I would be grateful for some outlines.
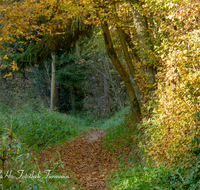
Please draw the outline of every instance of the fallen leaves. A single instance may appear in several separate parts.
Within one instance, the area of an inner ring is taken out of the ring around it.
[[[78,188],[89,190],[102,190],[106,189],[105,181],[110,172],[114,170],[118,164],[117,160],[114,155],[114,153],[108,152],[103,152],[104,148],[101,144],[101,141],[105,134],[105,130],[96,129],[92,129],[94,130],[89,131],[87,135],[83,136],[72,141],[63,143],[63,144],[48,148],[47,150],[43,150],[39,157],[38,162],[40,165],[48,163],[50,165],[49,161],[54,158],[56,163],[58,160],[58,158],[55,158],[58,150],[61,157],[61,159],[64,164],[65,169],[72,171],[75,176],[79,179],[81,183]]]

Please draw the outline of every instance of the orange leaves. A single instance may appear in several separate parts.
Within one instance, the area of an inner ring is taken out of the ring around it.
[[[12,75],[11,71],[10,73],[6,74],[3,78],[4,78],[8,77]]]
[[[15,62],[14,60],[10,65],[9,65],[12,71],[16,71],[20,69],[18,68],[16,63]],[[12,75],[12,72],[9,72],[9,73],[3,76],[3,78],[4,78],[8,77]],[[1,64],[0,69],[3,69],[7,67],[7,65],[2,65]],[[7,54],[6,56],[5,54],[4,59],[8,59]]]
[[[88,0],[80,2],[74,1],[64,1],[66,0],[60,1],[52,0],[40,1],[28,0],[26,1],[13,3],[11,4],[3,4],[0,8],[0,12],[3,11],[5,12],[5,16],[0,19],[0,23],[3,27],[1,29],[1,35],[4,36],[0,40],[4,38],[5,41],[10,41],[12,35],[13,36],[18,37],[22,35],[23,36],[27,37],[29,32],[32,31],[43,32],[51,30],[53,25],[57,26],[57,23],[54,21],[61,21],[66,24],[70,18],[71,20],[75,16],[82,16],[86,15],[90,12],[94,12],[93,8]],[[38,24],[38,17],[40,20],[41,16],[49,22],[41,23],[43,24]],[[62,28],[62,23],[58,25],[58,29],[61,29],[64,33],[67,28]],[[95,14],[92,15],[95,17]]]
[[[18,48],[19,51],[24,51],[24,49],[22,48]]]
[[[16,63],[15,62],[14,60],[10,65],[10,66],[13,71],[18,70],[20,69],[18,68]]]
[[[7,67],[6,65],[2,65],[1,64],[0,69],[3,69]]]
[[[8,59],[8,56],[6,55],[2,58],[7,59]]]

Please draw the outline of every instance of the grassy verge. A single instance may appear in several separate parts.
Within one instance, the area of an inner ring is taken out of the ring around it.
[[[110,129],[116,126],[120,125],[124,123],[126,119],[124,115],[128,113],[130,113],[130,107],[125,107],[113,116],[108,119],[100,119],[96,121],[97,122],[91,124],[91,127],[95,128],[106,129]]]
[[[90,118],[80,119],[80,118],[56,112],[52,112],[49,110],[39,106],[32,107],[27,104],[23,106],[23,109],[12,109],[2,104],[0,107],[0,123],[1,146],[1,153],[6,152],[8,158],[6,167],[9,172],[12,167],[14,172],[23,169],[29,176],[34,170],[36,175],[40,174],[40,178],[23,178],[4,180],[4,187],[1,185],[1,189],[72,189],[72,188],[77,189],[76,184],[79,183],[76,179],[71,176],[65,179],[59,178],[47,178],[46,173],[42,172],[35,163],[34,158],[29,147],[35,145],[38,147],[53,145],[77,136],[82,132],[94,128],[107,129],[107,134],[103,141],[106,151],[114,151],[120,162],[120,166],[117,171],[113,172],[107,180],[107,185],[110,189],[129,190],[141,189],[142,190],[176,190],[196,190],[200,189],[200,157],[194,156],[194,164],[187,170],[182,166],[171,166],[166,167],[162,165],[158,166],[144,162],[146,156],[134,141],[135,132],[132,126],[132,121],[128,120],[124,115],[129,113],[130,108],[125,108],[112,117],[106,120],[99,120],[90,125],[92,121]],[[64,176],[70,172],[61,169],[62,165],[61,161],[53,164],[53,168],[47,168],[48,170],[64,172]],[[10,138],[11,114],[12,116],[12,130],[20,140],[20,141],[13,136],[12,139],[12,149]],[[51,176],[63,175],[63,173],[53,173],[52,171]],[[137,131],[139,138],[143,138],[141,132]],[[3,158],[0,160],[2,167]],[[127,161],[123,161],[125,157]]]
[[[142,190],[156,190],[154,189],[161,190],[198,190],[200,189],[199,172],[199,166],[196,165],[189,170],[186,171],[184,170],[172,168],[167,168],[161,165],[156,167],[150,167],[152,166],[145,164],[146,165],[139,164],[141,165],[136,165],[131,167],[129,166],[125,167],[121,166],[118,171],[112,174],[113,177],[108,179],[108,186],[112,188],[110,189],[117,190],[133,190],[137,189]]]
[[[86,124],[87,124],[85,120],[77,118],[76,117],[51,111],[47,109],[41,107],[39,110],[35,111],[31,109],[26,109],[14,111],[8,113],[4,112],[4,113],[0,112],[0,125],[3,126],[10,125],[12,116],[13,127],[13,131],[22,141],[28,145],[33,146],[31,145],[46,146],[58,143],[64,140],[75,137],[82,132],[89,129]],[[0,133],[4,132],[1,129]]]
[[[113,172],[107,180],[107,185],[110,189],[115,190],[156,190],[154,189],[161,190],[200,190],[200,157],[194,156],[194,164],[189,167],[187,166],[165,166],[161,164],[157,167],[155,163],[147,163],[145,159],[147,155],[137,146],[138,143],[134,142],[135,132],[133,129],[132,124],[134,122],[124,119],[123,122],[118,125],[113,124],[112,126],[108,128],[106,136],[103,141],[106,151],[114,151],[119,159],[120,166],[117,171]],[[124,156],[129,158],[126,162],[121,159],[125,157]],[[139,137],[141,138],[142,136],[141,132],[137,131]],[[113,121],[121,119],[118,117],[112,120]],[[129,152],[127,156],[127,151]]]
[[[0,171],[4,171],[5,177],[1,176],[0,183],[0,189],[25,189],[32,190],[45,189],[49,190],[54,189],[78,189],[77,184],[79,183],[77,179],[72,176],[70,171],[66,171],[64,164],[60,161],[56,163],[52,163],[52,166],[46,166],[46,172],[41,170],[37,163],[37,158],[33,150],[37,148],[36,150],[40,150],[40,147],[52,145],[76,137],[81,133],[90,129],[87,125],[88,121],[72,116],[51,111],[41,106],[27,104],[21,105],[22,109],[11,108],[1,103],[0,106],[0,153],[1,151],[0,160]],[[51,171],[48,177],[48,170],[52,170]]]

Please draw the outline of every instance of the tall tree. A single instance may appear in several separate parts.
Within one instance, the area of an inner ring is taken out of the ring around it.
[[[89,35],[91,30],[91,26],[83,24],[83,18],[76,14],[73,18],[74,13],[72,10],[78,11],[78,7],[74,4],[69,4],[68,8],[65,7],[63,1],[43,2],[44,1],[36,2],[30,1],[22,2],[18,2],[7,4],[7,2],[3,0],[2,6],[0,10],[4,14],[3,19],[1,22],[2,26],[0,31],[1,31],[3,38],[0,39],[3,44],[8,44],[16,53],[16,50],[20,49],[19,53],[14,55],[10,53],[10,57],[16,60],[20,68],[23,68],[27,66],[38,64],[43,64],[45,60],[46,60],[52,57],[52,70],[51,93],[51,101],[50,106],[52,110],[54,110],[55,92],[55,77],[56,73],[55,60],[55,55],[64,53],[69,51],[76,42],[81,35]],[[13,46],[14,42],[18,44],[24,43],[23,48],[18,48],[18,45],[15,47]],[[15,18],[19,25],[11,25]],[[18,18],[17,16],[17,11],[22,12]],[[9,25],[13,26],[13,30],[10,30]],[[30,11],[25,10],[28,6]],[[21,19],[26,20],[24,24]],[[19,5],[22,8],[19,11]],[[7,31],[11,31],[9,35]],[[46,12],[43,11],[44,8]]]
[[[152,62],[154,58],[156,57],[152,58],[152,50],[153,52],[151,41],[150,43],[149,37],[148,24],[146,20],[146,17],[142,16],[138,6],[134,6],[138,4],[132,3],[132,7],[133,21],[134,27],[137,34],[139,46],[139,51],[138,51],[141,58],[146,64],[147,70],[147,72],[149,76],[149,82],[154,83],[155,83],[155,76],[156,72]]]
[[[1,32],[2,33],[4,42],[11,42],[15,40],[12,36],[22,37],[30,40],[34,40],[37,44],[45,34],[54,40],[49,42],[48,43],[49,47],[52,47],[52,43],[56,45],[53,46],[56,50],[61,47],[57,40],[58,36],[62,37],[63,33],[70,28],[70,32],[74,33],[76,27],[80,28],[80,19],[77,20],[72,18],[85,18],[85,23],[98,23],[95,15],[97,10],[100,13],[99,18],[101,21],[101,26],[104,34],[104,38],[108,55],[119,72],[124,81],[130,100],[133,113],[136,123],[141,122],[141,112],[134,88],[127,71],[123,66],[117,56],[111,37],[108,24],[113,27],[116,27],[116,14],[119,10],[114,11],[117,3],[123,3],[121,2],[111,1],[101,2],[97,0],[93,2],[89,1],[64,1],[66,0],[56,1],[46,0],[48,1],[34,1],[16,2],[8,5],[5,0],[3,1],[1,10],[6,13],[1,22],[3,25]],[[154,69],[151,63],[151,55],[152,47],[149,43],[148,36],[148,30],[146,20],[139,9],[140,3],[136,3],[131,1],[131,5],[129,2],[129,6],[132,10],[132,21],[135,31],[135,36],[137,39],[137,47],[139,50],[135,52],[140,60],[145,63],[149,76],[149,80],[153,83],[155,80],[155,76]],[[134,79],[134,67],[125,41],[126,37],[119,25],[118,31],[128,67]],[[16,18],[19,22],[18,24],[12,24]],[[17,12],[21,13],[18,18],[14,15],[18,15]],[[122,15],[124,9],[119,11]],[[51,49],[50,53],[55,51]],[[25,22],[21,22],[22,18]],[[133,4],[135,8],[132,8]]]
[[[118,58],[112,43],[110,32],[108,26],[107,21],[103,21],[102,20],[101,25],[103,32],[106,48],[108,54],[113,63],[117,69],[123,80],[127,89],[127,92],[129,96],[130,101],[131,109],[132,110],[134,119],[136,123],[140,123],[141,119],[141,114],[139,105],[134,89],[129,76],[128,74],[122,65],[119,59]]]

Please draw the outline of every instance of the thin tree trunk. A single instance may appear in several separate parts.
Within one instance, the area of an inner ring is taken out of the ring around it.
[[[52,55],[52,71],[51,86],[51,96],[50,107],[52,110],[53,111],[54,111],[55,101],[55,85],[56,75],[55,60],[55,52],[53,52]]]
[[[112,79],[112,74],[111,76],[109,62],[107,58],[106,57],[104,63],[106,63],[102,65],[104,65],[104,72],[100,70],[99,70],[93,65],[92,65],[95,70],[104,77],[107,81],[107,82],[109,81],[110,86],[111,84],[112,89],[114,92],[116,96],[117,102],[118,103],[120,108],[121,108],[122,110],[123,106],[119,93],[117,89],[117,87],[115,83]],[[108,90],[109,92],[109,89]]]
[[[119,35],[123,50],[125,58],[127,64],[132,77],[134,80],[135,74],[135,69],[133,64],[129,53],[128,50],[125,39],[124,35],[122,31],[122,29],[118,28],[117,27],[117,31]]]
[[[135,69],[130,56],[126,42],[124,34],[121,28],[117,27],[117,31],[119,36],[123,51],[125,58],[127,64],[132,77],[134,80],[135,74]],[[117,10],[115,16],[117,23],[119,20],[117,13]]]
[[[113,45],[111,38],[110,33],[107,22],[102,20],[101,25],[103,32],[106,48],[108,54],[113,63],[117,69],[123,80],[125,84],[130,101],[131,107],[133,114],[134,119],[136,123],[140,123],[141,119],[141,114],[139,104],[136,97],[135,92],[132,85],[131,81],[128,74],[122,65],[118,58],[114,48]]]
[[[49,75],[49,70],[46,62],[44,62],[44,65],[46,70],[48,81],[48,88],[50,92],[51,90],[51,79]]]
[[[133,79],[133,83],[133,87],[137,95],[137,93],[136,89],[138,89],[139,91],[138,84],[136,80],[134,80],[135,78],[135,70],[134,65],[133,63],[129,52],[128,49],[126,42],[124,33],[122,29],[121,28],[117,28],[117,30],[119,35],[123,50],[125,58],[127,64],[131,75]],[[140,93],[138,90],[138,96]]]
[[[134,44],[132,43],[131,38],[127,33],[126,34],[122,28],[122,30],[123,34],[128,45],[132,52],[132,56],[134,60],[135,59],[137,62],[141,62],[140,57],[138,56],[136,48]]]

